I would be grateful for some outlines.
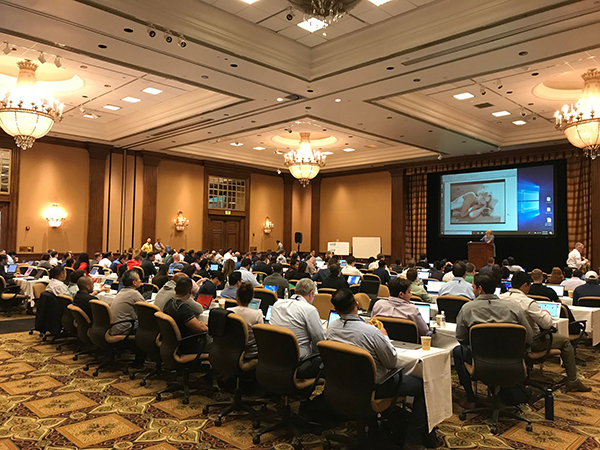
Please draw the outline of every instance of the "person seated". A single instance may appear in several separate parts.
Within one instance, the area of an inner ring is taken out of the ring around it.
[[[75,270],[70,273],[65,281],[67,285],[67,294],[72,298],[74,298],[79,289],[78,284],[78,279],[85,275],[85,270]]]
[[[160,290],[169,280],[169,274],[168,276],[169,267],[168,265],[162,264],[159,268],[157,274],[153,277],[152,282],[152,284],[156,285]]]
[[[541,340],[536,340],[535,337],[540,334],[540,330],[547,330],[553,327],[553,322],[552,318],[548,312],[541,309],[537,302],[527,296],[532,283],[531,276],[524,272],[517,272],[513,277],[511,281],[512,286],[507,293],[501,295],[500,298],[518,303],[525,313],[534,335],[534,340],[531,349],[533,352],[545,350],[545,343]],[[561,350],[561,359],[566,372],[567,378],[566,391],[588,392],[592,389],[585,386],[578,378],[574,350],[568,337],[554,333],[552,337],[552,348]]]
[[[585,275],[585,284],[578,287],[573,291],[573,305],[578,307],[580,298],[589,296],[596,297],[600,297],[600,290],[599,279],[598,274],[594,271],[588,271]]]
[[[245,282],[251,283],[254,288],[260,284],[256,279],[256,278],[250,271],[251,266],[252,262],[250,258],[244,258],[241,262],[240,268],[238,272],[241,273],[242,278],[242,282],[247,283]]]
[[[508,270],[512,273],[514,273],[520,271],[526,271],[521,266],[516,264],[516,261],[514,257],[510,256],[507,258],[508,266]]]
[[[408,271],[410,269],[416,266],[416,261],[412,258],[407,261],[407,267],[404,269],[400,275],[402,277],[406,278],[406,274]]]
[[[495,264],[492,268],[492,272],[483,273],[489,275],[493,278],[496,283],[496,287],[500,289],[500,293],[502,294],[507,292],[508,290],[504,283],[502,281],[502,274],[503,276],[502,270],[499,265]]]
[[[453,264],[448,261],[447,261],[444,266],[444,274],[442,278],[442,281],[447,282],[454,278],[453,269]]]
[[[444,262],[439,260],[435,260],[437,261],[434,261],[434,267],[430,270],[429,274],[429,278],[436,279],[434,280],[442,281],[444,274],[443,270]]]
[[[547,284],[555,285],[559,285],[564,281],[565,277],[562,271],[559,267],[554,267],[551,272],[547,279]]]
[[[287,328],[295,334],[298,342],[300,359],[302,363],[298,368],[296,374],[298,378],[313,378],[318,375],[322,361],[320,356],[313,356],[318,354],[317,343],[325,339],[322,323],[317,309],[312,305],[317,291],[315,283],[309,279],[301,279],[295,287],[295,294],[289,299],[279,299],[273,306],[270,324]]]
[[[89,301],[92,300],[97,300],[97,297],[92,293],[94,284],[92,278],[85,276],[80,276],[77,281],[78,290],[73,298],[73,305],[74,305],[82,309],[86,314],[90,320],[93,320],[91,307]]]
[[[402,264],[402,260],[400,258],[396,258],[393,265],[391,266],[391,270],[397,273],[398,274],[402,272],[403,270]]]
[[[120,254],[110,265],[109,267],[112,272],[116,273],[120,265],[124,264],[127,260],[129,255],[125,254]]]
[[[217,295],[217,291],[224,279],[223,273],[220,271],[212,271],[209,276],[207,280],[203,283],[199,290],[198,295],[210,295],[214,299]]]
[[[324,266],[324,267],[319,270],[311,277],[312,281],[319,282],[323,282],[325,278],[329,276],[330,271],[329,266],[333,265],[334,264],[338,264],[338,258],[334,256],[332,256],[332,257],[328,259]]]
[[[297,275],[300,262],[297,258],[292,258],[290,262],[290,266],[288,270],[286,271],[284,277],[285,275],[286,280],[297,279],[296,277]]]
[[[476,273],[476,269],[475,265],[469,262],[468,261],[465,265],[465,271],[466,271],[464,279],[469,283],[472,284],[474,277]]]
[[[584,274],[581,270],[577,269],[572,270],[572,274],[570,278],[565,280],[560,284],[567,290],[573,290],[582,285],[586,283],[582,278]]]
[[[137,289],[142,285],[141,280],[137,271],[133,270],[126,270],[122,277],[123,289],[119,291],[113,300],[111,305],[111,309],[113,318],[113,322],[122,322],[110,328],[109,333],[112,335],[123,335],[129,333],[132,329],[132,323],[121,321],[134,320],[133,331],[137,328],[137,315],[134,306],[137,301],[144,302],[146,301],[142,295]]]
[[[195,313],[187,299],[190,298],[193,281],[188,276],[183,276],[178,279],[175,286],[175,294],[164,306],[163,312],[174,319],[180,331],[182,339],[196,334],[200,334],[196,340],[192,339],[184,341],[180,347],[181,354],[200,354],[209,352],[212,340],[208,334],[208,324],[198,320]]]
[[[448,295],[457,296],[462,296],[473,300],[475,297],[473,290],[472,284],[468,283],[464,278],[466,274],[466,265],[461,261],[456,261],[452,268],[453,277],[445,285],[441,287],[438,293],[438,296]]]
[[[154,252],[148,252],[145,257],[141,263],[141,267],[144,271],[144,282],[149,282],[150,277],[154,277],[157,273],[157,270],[154,264],[155,256]]]
[[[66,269],[62,266],[55,266],[50,269],[49,276],[50,280],[45,290],[45,291],[53,293],[55,295],[62,295],[60,294],[68,295],[68,290],[67,286],[64,282],[66,279]]]
[[[17,272],[13,273],[10,273],[10,274],[6,272],[8,264],[8,256],[5,254],[0,254],[0,276],[2,276],[8,285],[9,284],[14,284],[14,278],[19,275],[17,275]]]
[[[221,291],[220,298],[231,299],[235,300],[237,297],[237,289],[241,286],[242,282],[242,275],[239,271],[235,271],[230,273],[228,277],[228,286]]]
[[[277,286],[277,295],[280,299],[285,297],[285,293],[288,288],[289,290],[289,284],[287,280],[283,276],[283,267],[280,263],[276,263],[272,265],[273,273],[263,279],[263,285],[266,286],[270,285],[273,286]]]
[[[182,270],[184,266],[184,265],[181,261],[181,257],[179,253],[175,253],[173,256],[173,262],[169,265],[170,269],[172,266],[173,270],[177,269],[178,270]]]
[[[54,266],[50,263],[50,259],[51,257],[49,253],[44,253],[41,257],[41,258],[37,266],[37,267],[42,268],[49,270]]]
[[[380,253],[380,254],[377,255],[376,259],[369,263],[367,267],[368,269],[373,271],[379,268],[380,267],[379,263],[380,261],[384,261],[385,263],[385,255],[384,255]]]
[[[189,276],[183,272],[179,272],[174,275],[171,280],[167,281],[164,285],[158,292],[153,303],[163,311],[166,304],[175,294],[175,288],[178,280],[184,278],[189,278]],[[189,298],[184,300],[188,303],[193,310],[196,316],[199,317],[204,310],[202,306],[194,300],[193,290]],[[192,291],[195,284],[192,280]]]
[[[533,343],[533,333],[525,313],[519,304],[501,299],[493,294],[496,288],[494,279],[490,275],[484,274],[479,274],[475,276],[472,290],[476,296],[474,300],[466,303],[461,309],[457,317],[456,338],[460,345],[456,346],[453,351],[455,366],[460,382],[466,393],[466,400],[459,401],[460,406],[467,410],[475,407],[476,397],[472,387],[472,379],[464,364],[472,364],[472,358],[469,339],[471,326],[484,323],[509,323],[523,325],[526,330],[526,344],[528,348]]]
[[[550,288],[543,285],[543,272],[539,269],[535,268],[531,273],[532,282],[531,286],[529,290],[529,295],[533,295],[542,296],[547,298],[551,301],[555,302],[559,302],[558,296],[554,290]]]
[[[415,266],[418,268],[430,269],[430,266],[428,261],[427,256],[425,253],[421,253],[423,254],[420,254],[420,259],[416,264]]]
[[[423,336],[429,334],[429,324],[425,323],[419,311],[415,305],[411,303],[412,290],[412,283],[409,279],[396,278],[391,281],[389,286],[390,296],[388,299],[380,299],[374,304],[371,316],[373,317],[380,316],[412,320],[417,326],[419,336]],[[417,271],[414,268],[410,270]]]
[[[361,272],[355,267],[356,263],[356,258],[355,258],[351,255],[346,258],[347,265],[342,269],[342,275],[346,277],[351,276],[358,276],[362,279],[363,277],[363,273]]]
[[[263,253],[261,253],[261,254],[258,261],[254,264],[253,268],[253,272],[262,272],[266,274],[266,275],[270,275],[274,272],[273,271],[272,267],[268,264],[269,256],[267,252]]]
[[[334,264],[329,267],[330,275],[324,279],[322,283],[321,288],[339,289],[342,288],[350,288],[345,277],[341,276],[341,269],[338,264]]]
[[[487,259],[487,262],[486,266],[482,267],[479,272],[481,274],[490,274],[492,271],[492,269],[495,264],[495,259],[492,257],[491,257]]]
[[[90,270],[91,267],[88,254],[85,252],[83,252],[79,254],[77,259],[73,266],[74,271],[75,270],[84,270],[86,274],[88,274]]]
[[[411,268],[407,273],[406,279],[410,281],[411,291],[412,295],[419,297],[423,301],[429,303],[435,303],[433,299],[427,292],[423,286],[419,283],[418,274],[418,270],[415,268]]]
[[[111,267],[112,262],[110,258],[111,256],[111,252],[104,252],[106,253],[102,254],[102,258],[98,261],[98,265],[100,265],[105,268],[107,268],[107,269]]]
[[[331,302],[341,319],[331,323],[327,331],[327,339],[358,347],[370,353],[374,360],[376,371],[376,382],[380,382],[387,375],[388,371],[395,369],[398,365],[397,352],[390,340],[384,327],[379,328],[365,322],[358,314],[358,305],[350,289],[338,289],[333,295]],[[398,391],[400,396],[410,396],[414,398],[405,440],[407,447],[427,445],[435,447],[435,430],[429,435],[427,424],[427,413],[422,379],[413,376],[396,374],[383,384],[375,388],[375,399],[393,397]],[[404,288],[410,292],[410,286],[406,280],[394,279],[392,283],[397,282],[404,282]]]
[[[390,275],[386,267],[385,260],[379,260],[378,263],[378,268],[372,271],[373,274],[379,276],[380,280],[380,283],[387,286],[389,283],[391,279]]]
[[[258,357],[258,349],[253,332],[252,325],[265,323],[261,309],[256,310],[250,309],[248,306],[253,298],[254,294],[254,287],[249,283],[242,283],[237,290],[237,296],[236,300],[239,305],[228,309],[243,318],[246,322],[248,326],[248,341],[244,355],[244,359],[252,359]]]

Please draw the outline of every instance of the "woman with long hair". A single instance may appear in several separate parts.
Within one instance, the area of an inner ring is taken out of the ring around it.
[[[161,264],[159,269],[157,273],[152,279],[152,284],[156,285],[159,289],[163,287],[169,279],[168,276],[169,265],[165,264]]]
[[[223,279],[227,280],[230,274],[235,271],[235,262],[231,258],[227,260],[226,260],[223,266],[222,272],[223,272],[225,278]]]
[[[74,270],[84,270],[86,274],[89,273],[89,265],[90,267],[89,257],[88,253],[83,252],[81,253],[80,253],[73,267]]]

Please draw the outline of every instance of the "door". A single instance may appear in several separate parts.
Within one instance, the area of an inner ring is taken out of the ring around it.
[[[224,250],[230,247],[236,250],[245,251],[241,248],[242,240],[242,225],[243,219],[235,217],[229,218],[224,218],[221,216],[216,217],[209,217],[209,240],[210,250]]]
[[[9,203],[4,202],[0,202],[0,248],[4,249],[8,252],[10,250],[18,250],[16,249],[11,249],[7,248],[8,244],[8,217]]]

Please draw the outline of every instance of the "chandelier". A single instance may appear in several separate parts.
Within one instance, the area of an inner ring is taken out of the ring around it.
[[[14,137],[17,145],[24,150],[32,147],[34,141],[46,135],[50,130],[54,123],[61,120],[63,105],[49,94],[44,93],[38,88],[35,73],[38,66],[30,60],[17,62],[20,71],[17,80],[16,86],[12,92],[7,92],[4,98],[0,102],[0,126],[8,134]]]
[[[310,180],[316,177],[320,170],[325,164],[326,156],[317,151],[313,150],[310,145],[310,133],[304,132],[300,132],[300,147],[296,150],[292,150],[284,156],[284,164],[288,167],[291,174],[300,181],[303,187],[309,184]]]
[[[330,24],[338,20],[345,14],[350,12],[362,0],[288,0],[292,7],[304,13],[305,16],[314,17],[328,24]]]
[[[45,210],[44,215],[45,220],[47,221],[49,226],[53,228],[57,228],[61,226],[63,222],[66,218],[66,213],[63,209],[59,207],[57,203],[53,203],[50,207]]]
[[[600,72],[596,69],[590,69],[582,75],[584,81],[583,95],[574,106],[564,105],[561,111],[556,111],[555,115],[556,121],[556,128],[564,132],[570,143],[576,147],[583,149],[586,156],[594,159],[600,154],[599,150],[600,146]]]
[[[183,231],[189,224],[189,219],[188,219],[184,216],[182,211],[178,211],[178,215],[177,216],[174,220],[174,225],[177,231]]]

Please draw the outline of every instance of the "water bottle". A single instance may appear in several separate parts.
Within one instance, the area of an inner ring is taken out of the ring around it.
[[[441,312],[442,318],[441,323],[441,327],[444,328],[446,327],[446,319],[445,312],[443,311]]]
[[[284,299],[288,299],[289,297],[289,289],[287,288],[285,288],[284,295]]]
[[[553,394],[552,389],[548,388],[546,391],[545,398],[545,416],[546,420],[554,420],[554,407]]]

